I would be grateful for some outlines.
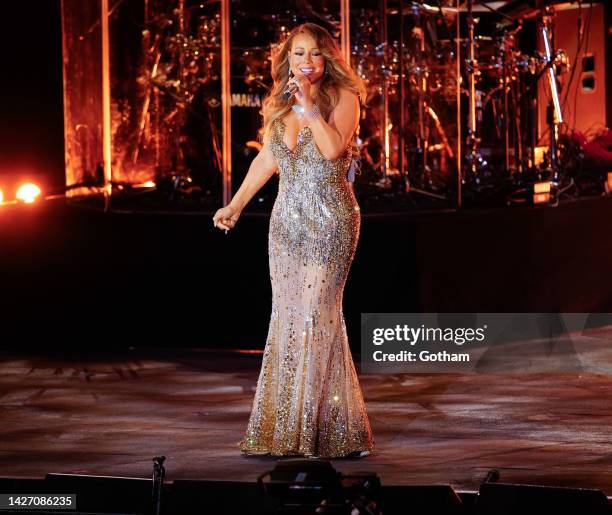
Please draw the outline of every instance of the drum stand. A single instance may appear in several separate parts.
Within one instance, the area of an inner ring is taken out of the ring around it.
[[[426,21],[422,15],[422,4],[413,1],[411,10],[413,17],[417,20],[418,48],[416,52],[418,65],[409,71],[416,77],[418,86],[417,107],[418,128],[417,133],[417,144],[413,152],[412,167],[415,172],[419,172],[423,181],[433,188],[430,171],[427,165],[428,139],[426,124],[426,117],[430,116],[436,122],[436,128],[441,132],[443,140],[446,144],[445,151],[449,148],[447,140],[436,114],[429,106],[427,102],[428,80],[429,73],[425,48],[425,25]],[[405,150],[406,104],[404,100],[405,95],[404,80],[404,3],[400,0],[399,8],[400,22],[399,92],[400,114],[400,124],[398,138],[399,169],[404,178],[405,188],[406,193],[416,193],[445,201],[447,196],[430,191],[413,187],[410,182],[409,169],[406,165]]]
[[[510,177],[517,178],[523,175],[523,153],[521,137],[519,130],[521,123],[521,114],[518,109],[517,102],[517,90],[514,77],[515,67],[515,61],[512,55],[514,51],[516,43],[516,35],[522,28],[522,24],[520,21],[514,30],[509,30],[505,31],[502,37],[501,47],[502,55],[502,79],[503,89],[504,147],[505,166],[504,170]],[[512,111],[515,115],[515,120],[511,120],[510,97],[513,101]],[[511,150],[514,150],[514,156],[513,163],[511,163]],[[513,142],[511,145],[510,135],[512,131],[513,135]]]
[[[387,0],[380,0],[380,6],[381,26],[380,43],[377,47],[377,54],[382,57],[382,79],[381,92],[382,102],[381,125],[380,125],[382,149],[381,166],[382,178],[378,181],[378,185],[384,188],[388,188],[392,185],[389,176],[389,168],[390,162],[389,153],[389,131],[388,122],[389,118],[388,114],[389,102],[389,79],[391,74],[391,70],[387,62],[388,45],[387,40],[388,36],[387,23]]]
[[[478,64],[475,54],[475,34],[474,36],[475,23],[473,15],[473,0],[467,0],[468,53],[469,53],[466,63],[466,69],[468,77],[468,123],[466,144],[468,149],[466,160],[468,173],[466,178],[464,178],[464,182],[472,182],[479,186],[482,184],[484,170],[488,165],[480,153],[477,126],[477,106],[478,100],[476,90],[476,77],[478,73]]]

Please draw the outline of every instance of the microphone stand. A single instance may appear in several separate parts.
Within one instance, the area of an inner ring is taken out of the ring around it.
[[[154,466],[153,470],[152,491],[152,509],[151,511],[152,515],[161,515],[162,506],[161,499],[162,492],[165,476],[165,471],[164,462],[166,458],[165,456],[158,456],[153,458]]]
[[[551,99],[547,107],[547,122],[549,126],[550,136],[550,150],[549,163],[552,174],[552,183],[558,185],[560,177],[559,162],[559,125],[563,122],[563,118],[560,99],[556,79],[555,54],[554,52],[553,21],[549,10],[546,14],[540,21],[540,33],[543,41],[546,61],[545,71],[547,72]]]

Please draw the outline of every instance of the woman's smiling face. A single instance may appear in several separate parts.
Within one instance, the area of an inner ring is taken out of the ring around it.
[[[317,45],[316,40],[310,35],[306,33],[299,33],[293,38],[291,50],[289,54],[290,69],[295,75],[302,74],[306,75],[313,84],[323,77],[325,70],[325,59]]]

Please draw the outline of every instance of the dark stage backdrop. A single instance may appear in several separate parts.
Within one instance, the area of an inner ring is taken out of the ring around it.
[[[43,174],[53,188],[62,188],[64,183],[63,111],[62,92],[61,17],[60,0],[29,0],[25,1],[3,1],[0,7],[0,18],[2,25],[0,32],[0,61],[2,67],[0,74],[0,175],[30,173]]]
[[[270,316],[271,300],[267,247],[268,216],[243,216],[234,232],[226,236],[214,228],[209,216],[125,214],[77,210],[60,202],[0,209],[0,341],[3,347],[33,346],[54,351],[73,347],[82,351],[116,347],[235,347],[263,348]],[[549,208],[521,207],[480,211],[363,218],[361,238],[345,291],[344,308],[352,350],[359,352],[360,312],[612,312],[612,275],[608,272],[612,256],[612,241],[608,230],[612,199],[608,196]]]

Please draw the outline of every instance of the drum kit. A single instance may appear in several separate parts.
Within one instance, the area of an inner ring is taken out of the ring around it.
[[[554,2],[540,2],[537,10],[523,2],[467,0],[458,7],[443,6],[440,2],[430,5],[424,2],[402,2],[384,10],[390,19],[399,18],[394,42],[382,29],[381,49],[359,39],[373,21],[362,14],[357,19],[358,28],[353,44],[354,67],[367,82],[371,98],[381,98],[376,108],[382,115],[365,118],[366,136],[363,141],[363,153],[370,166],[376,169],[376,185],[382,189],[400,184],[405,192],[441,199],[485,198],[492,192],[505,191],[506,199],[511,197],[512,189],[522,190],[528,182],[549,181],[554,188],[569,180],[560,161],[560,130],[563,114],[559,85],[569,68],[569,58],[564,50],[555,48],[553,35],[556,9]],[[537,122],[538,89],[541,81],[545,81],[548,110],[546,135]],[[548,149],[542,157],[540,152],[542,139],[546,139]],[[369,155],[371,147],[383,157]],[[522,35],[527,25],[530,34]]]
[[[362,167],[354,186],[358,189],[416,194],[435,200],[460,202],[467,192],[475,199],[510,181],[520,187],[525,181],[549,180],[556,186],[566,179],[560,159],[560,127],[564,120],[559,84],[569,67],[567,53],[554,47],[555,2],[540,1],[535,9],[529,1],[494,1],[468,0],[448,6],[447,0],[405,1],[372,0],[351,8],[351,66],[364,79],[368,92],[367,107],[362,115],[358,141],[361,151]],[[218,183],[222,167],[220,136],[220,18],[211,5],[179,0],[178,7],[149,15],[141,44],[145,54],[142,82],[148,84],[134,145],[128,156],[135,163],[145,134],[155,143],[143,146],[156,149],[156,169],[170,169],[173,177],[198,174],[209,189]],[[246,2],[236,2],[232,16],[232,106],[249,114],[243,127],[252,126],[251,134],[240,134],[235,139],[256,140],[261,103],[271,84],[270,67],[274,45],[285,38],[293,26],[308,20],[322,24],[337,36],[338,23],[329,14],[300,16],[290,11],[253,14]],[[548,103],[547,151],[540,160],[542,134],[537,122],[538,84],[545,81]],[[197,164],[197,148],[205,145],[204,139],[210,140],[204,166]],[[172,156],[172,163],[164,163],[161,140],[165,137]],[[522,35],[529,24],[531,41]],[[234,169],[248,168],[246,160]],[[209,130],[193,128],[205,124]]]

